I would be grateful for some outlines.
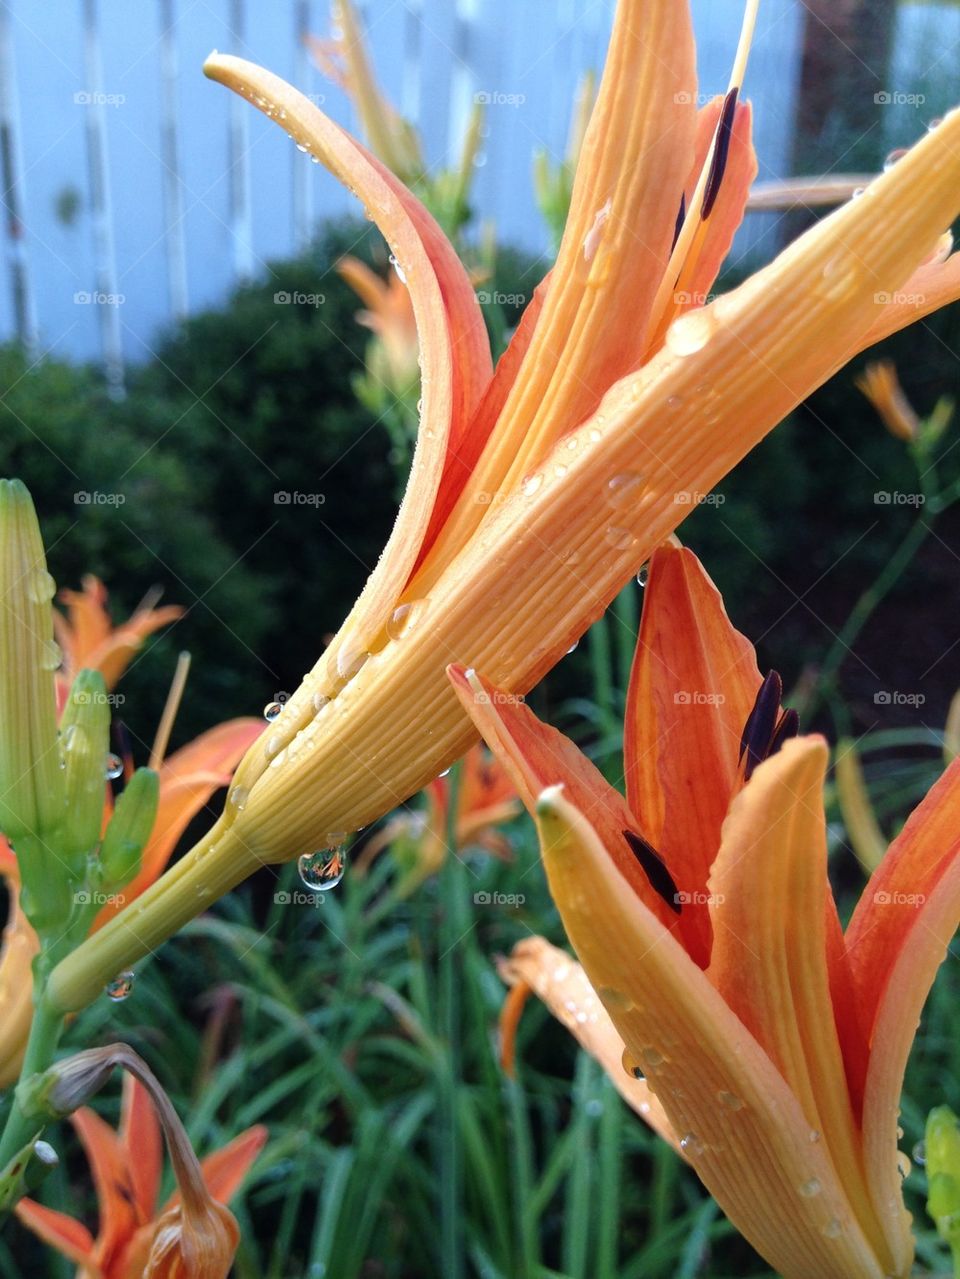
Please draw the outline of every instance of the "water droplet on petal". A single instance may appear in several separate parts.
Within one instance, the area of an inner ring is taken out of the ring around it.
[[[745,1104],[742,1098],[731,1092],[724,1090],[720,1090],[717,1095],[721,1105],[732,1111],[738,1111],[744,1108]]]
[[[391,253],[390,258],[390,263],[401,283],[406,284],[407,282],[407,278],[405,273],[395,256]]]
[[[50,639],[43,644],[40,657],[40,664],[42,669],[49,671],[57,670],[61,666],[63,659],[63,653],[58,643],[54,640]]]
[[[120,757],[113,753],[108,753],[105,762],[105,775],[107,779],[112,780],[119,778],[122,774],[124,770],[123,762]]]
[[[105,993],[110,1000],[117,1002],[125,1000],[132,993],[136,974],[131,970],[124,970],[106,984]]]
[[[410,630],[419,621],[427,602],[426,600],[416,600],[399,605],[393,612],[386,626],[388,636],[394,640],[398,640]]]
[[[940,126],[943,122],[943,117],[935,117],[927,124],[927,130],[931,132]]]
[[[664,1063],[666,1060],[665,1056],[656,1049],[652,1047],[645,1047],[641,1053],[641,1059],[648,1070],[654,1070]]]
[[[821,1190],[821,1184],[817,1178],[812,1178],[802,1183],[799,1189],[800,1195],[806,1198],[812,1198],[819,1194]]]
[[[808,1138],[811,1143],[818,1143],[821,1139],[821,1134],[819,1130],[811,1129],[808,1135]]]
[[[620,550],[628,550],[635,544],[636,539],[633,533],[628,529],[617,526],[610,526],[606,531],[605,537],[608,544],[615,549]]]
[[[622,1067],[627,1075],[638,1080],[643,1078],[643,1068],[633,1055],[628,1049],[624,1049],[621,1060]]]
[[[539,473],[535,473],[524,478],[521,484],[521,491],[524,496],[533,496],[541,486],[543,479],[543,475]]]
[[[649,565],[643,564],[637,574],[636,579],[638,584],[641,588],[645,587],[648,581],[649,571]]]
[[[266,741],[264,747],[264,754],[267,759],[271,759],[278,754],[283,744],[283,737],[278,731],[270,735]]]
[[[310,891],[324,891],[338,885],[342,879],[346,868],[345,854],[343,848],[326,848],[307,854],[302,854],[298,860],[298,869],[302,882]]]
[[[369,655],[367,651],[352,649],[345,646],[337,653],[336,670],[338,676],[345,681],[353,679],[368,659]]]
[[[704,348],[715,332],[717,326],[715,313],[711,307],[705,307],[686,312],[675,320],[667,331],[665,338],[666,347],[675,355],[684,356],[694,354]]]
[[[837,1238],[842,1234],[843,1228],[842,1224],[839,1219],[834,1217],[829,1220],[822,1228],[822,1234],[828,1238]]]
[[[45,570],[39,570],[31,576],[28,588],[28,593],[33,602],[40,604],[46,604],[52,599],[56,589],[56,584],[51,574]]]
[[[238,811],[242,811],[246,805],[249,795],[249,791],[247,787],[234,785],[231,789],[228,796],[229,803]]]
[[[682,407],[684,402],[682,397],[677,395],[670,395],[666,402],[667,407],[672,411],[677,411]]]
[[[913,1167],[910,1157],[904,1152],[898,1150],[897,1157],[897,1169],[902,1180],[906,1179],[912,1171]]]
[[[297,150],[302,153],[308,153],[308,145],[297,142]]]
[[[264,719],[268,722],[273,722],[282,712],[284,708],[283,704],[279,701],[271,701],[264,707],[263,712]]]
[[[625,472],[614,476],[607,482],[605,496],[609,505],[615,508],[628,505],[639,496],[644,484],[644,477],[637,472]]]
[[[580,640],[575,640],[566,651],[566,655],[573,653],[577,648]]]
[[[890,171],[907,153],[908,148],[897,148],[888,153],[883,166],[884,172]]]
[[[682,1136],[680,1140],[680,1149],[688,1156],[695,1157],[703,1154],[705,1149],[703,1142],[696,1134],[691,1132]]]
[[[327,696],[316,691],[311,698],[311,702],[314,710],[318,712],[328,705],[331,699]]]
[[[926,1162],[926,1150],[924,1141],[919,1141],[914,1145],[912,1153],[913,1161],[919,1166],[924,1166]]]

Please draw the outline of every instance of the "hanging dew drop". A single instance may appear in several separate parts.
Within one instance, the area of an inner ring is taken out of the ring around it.
[[[913,1170],[913,1166],[910,1158],[905,1152],[899,1151],[897,1155],[897,1169],[900,1176],[901,1180],[905,1180]]]
[[[912,1153],[913,1161],[919,1166],[924,1166],[926,1162],[926,1150],[924,1141],[919,1141],[914,1145]]]
[[[425,600],[416,600],[399,605],[393,612],[386,626],[388,636],[395,641],[402,638],[411,628],[417,624],[426,604]]]
[[[105,993],[111,1001],[120,1002],[128,998],[132,992],[136,974],[131,970],[125,970],[120,973],[105,986]]]
[[[41,605],[49,602],[54,596],[56,589],[56,584],[51,574],[45,570],[38,570],[31,578],[28,589],[28,594],[33,602]]]
[[[889,172],[907,153],[908,148],[898,148],[891,151],[886,158],[883,166],[884,172]]]
[[[802,1183],[799,1189],[800,1194],[805,1198],[811,1198],[817,1196],[821,1190],[821,1185],[818,1179],[812,1178]]]
[[[55,671],[61,666],[63,658],[63,654],[59,645],[56,641],[51,639],[45,642],[42,648],[40,659],[40,664],[43,669],[49,671]]]
[[[120,777],[123,773],[124,769],[122,760],[115,753],[110,753],[106,756],[105,765],[105,775],[107,779],[114,780]]]
[[[283,704],[279,701],[271,701],[263,708],[263,717],[268,723],[272,723],[283,711]]]
[[[649,565],[643,564],[637,574],[636,581],[641,588],[645,588],[647,584],[649,575]]]
[[[524,496],[533,496],[539,489],[543,481],[543,474],[535,473],[524,478],[521,484],[521,491]]]
[[[341,848],[326,848],[307,854],[302,854],[298,860],[298,870],[305,887],[311,891],[324,891],[338,885],[342,879],[346,868],[345,851]]]
[[[643,1078],[643,1069],[641,1065],[628,1049],[624,1049],[621,1060],[622,1067],[627,1075],[635,1079],[639,1080]]]

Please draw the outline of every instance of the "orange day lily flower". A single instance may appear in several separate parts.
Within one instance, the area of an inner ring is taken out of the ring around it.
[[[228,1273],[229,1261],[219,1268],[188,1272],[181,1269],[164,1269],[157,1255],[165,1240],[160,1236],[180,1214],[187,1215],[178,1193],[160,1207],[158,1201],[162,1168],[161,1128],[146,1089],[134,1076],[125,1074],[120,1128],[116,1131],[87,1106],[76,1111],[70,1120],[80,1139],[92,1171],[99,1204],[99,1227],[96,1239],[81,1221],[25,1198],[15,1207],[18,1219],[44,1241],[81,1267],[79,1274],[100,1279],[141,1279],[145,1275],[193,1275],[195,1279],[208,1279]],[[260,1125],[252,1127],[199,1163],[207,1195],[218,1205],[224,1205],[234,1196],[265,1143],[268,1131]]]
[[[383,232],[408,284],[421,342],[422,417],[408,484],[389,543],[354,608],[326,651],[237,772],[240,796],[208,836],[142,899],[136,938],[116,924],[68,958],[52,976],[48,997],[63,1010],[87,1003],[108,975],[160,943],[195,913],[198,891],[221,895],[258,867],[335,845],[421,789],[468,749],[477,733],[443,673],[451,661],[474,666],[511,695],[527,691],[561,658],[689,511],[688,494],[708,491],[794,407],[859,351],[960,294],[960,255],[945,260],[945,230],[960,210],[960,112],[950,113],[861,195],[830,214],[740,286],[704,305],[734,236],[756,171],[749,105],[739,98],[757,0],[750,0],[729,92],[698,111],[694,42],[687,0],[619,0],[606,65],[576,174],[570,212],[556,265],[530,304],[494,373],[485,327],[467,272],[427,211],[384,165],[282,79],[238,57],[213,54],[205,72],[248,98],[351,188]]]
[[[898,1108],[906,1061],[927,992],[960,920],[960,764],[951,764],[891,845],[842,932],[828,879],[823,791],[829,750],[820,736],[795,737],[794,713],[780,711],[778,678],[761,679],[751,644],[730,625],[718,593],[690,551],[664,546],[653,558],[625,716],[625,798],[560,734],[502,698],[477,674],[455,669],[451,675],[466,710],[510,771],[528,808],[535,813],[550,890],[582,967],[581,975],[556,970],[570,963],[541,941],[521,942],[506,967],[507,975],[540,993],[624,1087],[619,1072],[632,1076],[630,1103],[678,1147],[734,1224],[785,1279],[899,1279],[909,1274],[914,1249],[900,1185],[910,1159],[898,1150]]]
[[[357,322],[372,331],[383,357],[367,358],[368,368],[399,396],[418,383],[419,373],[417,328],[408,290],[392,266],[386,279],[355,257],[347,255],[338,262],[337,271],[365,305],[365,309],[356,315]]]
[[[500,762],[477,743],[465,756],[455,798],[455,833],[457,854],[473,846],[505,861],[511,854],[509,841],[497,828],[517,815],[521,807],[512,781]],[[425,790],[426,807],[420,810],[396,814],[368,840],[355,864],[355,872],[365,873],[372,861],[383,849],[393,846],[399,851],[404,869],[397,892],[406,897],[428,878],[440,870],[447,856],[450,800],[450,783],[445,775],[435,779]]]
[[[64,657],[58,676],[58,691],[62,702],[77,672],[84,669],[101,671],[108,690],[113,688],[149,635],[181,617],[185,609],[175,605],[156,608],[156,595],[152,592],[125,622],[114,626],[107,609],[108,593],[102,581],[91,573],[83,577],[81,591],[63,589],[58,597],[66,607],[66,614],[54,610],[55,635]]]

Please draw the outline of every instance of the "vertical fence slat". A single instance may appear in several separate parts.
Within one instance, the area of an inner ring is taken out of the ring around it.
[[[185,238],[183,186],[180,165],[177,92],[179,77],[176,25],[175,0],[160,0],[161,145],[166,255],[169,305],[172,318],[182,320],[188,314],[189,300]]]
[[[105,98],[97,4],[97,0],[83,0],[84,62],[89,95],[85,127],[94,250],[95,302],[105,376],[110,393],[116,397],[124,395],[124,367],[115,254],[115,243],[107,148]]]
[[[0,7],[0,178],[2,182],[5,213],[5,232],[10,278],[15,336],[29,353],[34,353],[38,344],[36,311],[29,266],[22,209],[26,201],[20,133],[19,103],[9,7],[5,4]]]
[[[251,279],[254,271],[254,255],[252,241],[252,217],[249,150],[250,105],[238,95],[231,95],[229,107],[230,224],[232,237],[234,274],[236,279],[241,282]],[[233,51],[240,56],[249,56],[245,45],[245,0],[230,0],[229,21]]]

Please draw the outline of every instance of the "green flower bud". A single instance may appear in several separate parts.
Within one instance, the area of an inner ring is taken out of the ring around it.
[[[58,844],[62,852],[72,863],[79,856],[84,858],[93,851],[100,839],[105,795],[105,767],[109,743],[110,711],[105,683],[100,672],[85,670],[76,676],[61,718],[61,746],[65,766],[64,775],[67,804],[67,820]]]
[[[159,778],[156,771],[142,767],[135,772],[117,802],[115,810],[106,830],[101,848],[101,863],[104,887],[109,891],[121,888],[139,872],[144,847],[151,834],[156,818],[159,799]]]
[[[949,1244],[953,1253],[955,1270],[960,1273],[960,1123],[949,1107],[943,1106],[931,1111],[928,1117],[925,1135],[925,1162],[928,1181],[927,1209],[942,1239]]]
[[[0,713],[0,830],[15,842],[20,834],[48,835],[60,825],[65,815],[64,786],[57,738],[55,676],[62,655],[53,638],[52,599],[56,586],[47,570],[43,546],[34,507],[26,487],[18,480],[0,480]]]

